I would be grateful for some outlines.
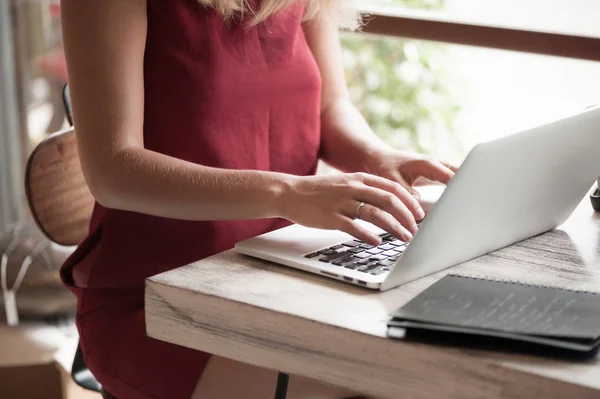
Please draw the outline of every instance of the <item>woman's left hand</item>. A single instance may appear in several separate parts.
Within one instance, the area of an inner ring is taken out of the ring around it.
[[[456,167],[444,162],[439,161],[433,158],[412,152],[389,149],[385,149],[370,157],[370,161],[367,167],[367,172],[397,182],[406,188],[414,197],[419,198],[418,192],[413,188],[419,179],[425,179],[432,182],[438,182],[446,185],[452,178],[457,169]]]

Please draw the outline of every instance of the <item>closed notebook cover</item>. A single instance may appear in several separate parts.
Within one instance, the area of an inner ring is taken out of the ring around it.
[[[426,332],[428,340],[448,340],[442,335],[463,335],[462,342],[468,344],[473,342],[471,337],[477,336],[489,338],[488,341],[479,341],[480,344],[492,344],[500,342],[513,341],[517,341],[523,344],[534,344],[540,346],[548,346],[560,349],[585,353],[595,350],[600,343],[600,340],[593,341],[585,340],[570,340],[551,338],[533,335],[510,333],[499,331],[490,330],[472,329],[461,327],[406,321],[400,321],[396,322],[391,322],[388,326],[388,336],[392,338],[404,338],[417,339],[424,338],[415,335],[418,330],[419,334]],[[457,337],[453,337],[453,343],[457,343]]]
[[[535,286],[517,283],[494,281],[449,275],[432,285],[403,307],[393,313],[393,318],[389,323],[391,337],[397,337],[399,328],[414,329],[494,337],[506,340],[516,340],[578,351],[589,351],[597,347],[600,340],[600,295],[588,292],[580,292],[557,288]]]

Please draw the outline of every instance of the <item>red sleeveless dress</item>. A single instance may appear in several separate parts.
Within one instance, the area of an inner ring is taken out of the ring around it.
[[[247,24],[225,25],[215,11],[201,7],[195,0],[148,0],[148,33],[144,64],[145,94],[144,139],[146,148],[195,163],[218,168],[275,171],[298,175],[315,174],[320,143],[319,122],[321,82],[318,68],[305,39],[301,24],[303,7],[299,6],[280,12],[258,26],[249,28]],[[120,399],[189,398],[209,358],[207,354],[151,339],[146,336],[143,299],[145,278],[232,248],[235,242],[285,226],[289,222],[279,219],[244,221],[183,221],[109,209],[95,205],[89,235],[62,268],[63,281],[78,297],[77,324],[86,361],[94,375],[107,390]]]

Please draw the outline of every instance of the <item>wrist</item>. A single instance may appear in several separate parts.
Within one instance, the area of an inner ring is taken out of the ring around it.
[[[363,165],[364,171],[368,173],[377,175],[379,170],[381,169],[382,165],[388,157],[389,153],[394,150],[385,144],[376,145],[369,148],[364,151],[364,157],[361,164]]]
[[[293,194],[295,191],[295,186],[302,177],[288,174],[280,173],[282,174],[278,174],[270,188],[270,197],[272,200],[269,205],[270,215],[272,217],[281,217],[289,220],[291,216],[290,212],[293,207],[292,202]]]

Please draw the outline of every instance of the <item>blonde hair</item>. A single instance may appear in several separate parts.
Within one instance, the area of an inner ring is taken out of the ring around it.
[[[304,21],[310,20],[316,17],[319,13],[323,12],[329,14],[341,28],[354,29],[358,28],[359,24],[358,14],[355,10],[355,0],[261,0],[258,9],[254,10],[248,0],[197,0],[203,6],[214,8],[226,22],[232,21],[244,16],[249,12],[252,16],[252,26],[265,21],[268,17],[284,9],[304,1],[306,2]]]

